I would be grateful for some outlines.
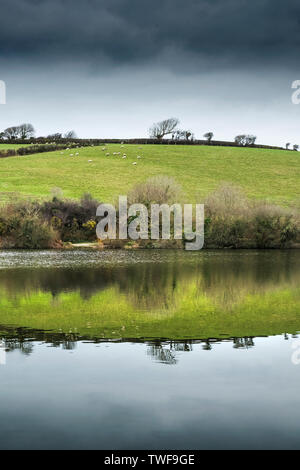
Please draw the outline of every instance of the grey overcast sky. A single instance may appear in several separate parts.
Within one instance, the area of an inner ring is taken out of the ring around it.
[[[0,105],[0,129],[23,122],[32,122],[39,135],[74,129],[79,137],[145,137],[152,122],[173,116],[178,117],[183,128],[190,128],[199,139],[207,131],[213,131],[217,139],[231,140],[239,133],[250,133],[258,136],[258,142],[279,145],[289,142],[300,144],[300,107],[291,103],[291,83],[300,78],[300,1],[294,0],[88,0],[2,0],[0,14],[0,79],[7,83],[7,105]]]

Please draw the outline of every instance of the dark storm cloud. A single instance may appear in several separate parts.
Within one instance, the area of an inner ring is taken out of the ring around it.
[[[300,5],[299,0],[155,0],[18,0],[2,0],[0,14],[0,57],[43,61],[48,60],[67,59],[90,62],[100,62],[105,59],[113,63],[130,64],[151,63],[157,60],[167,60],[168,56],[180,64],[184,61],[205,60],[234,64],[272,61],[285,64],[298,60],[300,43]]]

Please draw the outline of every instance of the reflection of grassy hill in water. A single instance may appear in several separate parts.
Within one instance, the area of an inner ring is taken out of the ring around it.
[[[24,268],[0,270],[0,324],[11,325],[68,333],[76,333],[90,337],[109,338],[166,338],[170,339],[259,336],[286,332],[293,333],[300,330],[300,268],[298,251],[274,252],[240,252],[218,254],[214,252],[189,256],[159,255],[164,262],[126,262],[123,266],[99,264],[95,267],[53,268]]]
[[[235,285],[234,303],[223,295],[229,290],[221,284],[219,292],[216,287],[205,292],[202,276],[198,275],[194,280],[179,280],[175,286],[169,284],[169,291],[166,287],[157,295],[163,300],[161,308],[154,306],[149,310],[144,310],[145,293],[140,308],[138,308],[136,292],[130,289],[125,294],[117,285],[101,291],[86,300],[77,292],[66,292],[54,297],[49,293],[38,291],[24,294],[8,295],[2,289],[0,301],[0,324],[11,325],[69,333],[76,333],[90,337],[109,338],[163,338],[176,339],[241,337],[279,334],[285,332],[294,333],[300,330],[300,288],[285,283],[281,285],[269,284],[265,287],[252,284],[247,291],[246,284]],[[148,293],[151,298],[156,292],[152,288]]]

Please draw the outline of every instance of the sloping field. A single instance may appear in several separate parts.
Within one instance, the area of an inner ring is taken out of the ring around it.
[[[181,184],[186,196],[186,202],[199,201],[223,182],[229,182],[242,187],[248,196],[258,198],[285,205],[296,201],[300,196],[300,156],[298,152],[274,150],[204,146],[188,146],[148,145],[143,146],[111,144],[104,150],[100,147],[90,147],[24,156],[0,159],[0,188],[3,200],[17,194],[23,197],[48,198],[54,188],[60,188],[66,197],[78,198],[87,191],[102,201],[111,202],[120,194],[126,194],[133,185],[155,175],[165,175],[173,177]],[[127,158],[122,158],[125,153]]]

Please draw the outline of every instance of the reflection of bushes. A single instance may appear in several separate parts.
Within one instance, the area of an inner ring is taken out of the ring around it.
[[[111,258],[111,264],[63,268],[35,268],[0,270],[0,287],[8,298],[14,298],[16,293],[21,294],[40,291],[51,294],[51,297],[57,299],[62,292],[78,292],[83,300],[87,300],[101,292],[112,288],[117,289],[121,298],[125,297],[135,310],[152,311],[159,309],[169,310],[177,305],[181,296],[176,294],[180,285],[183,292],[193,283],[196,287],[195,295],[204,295],[226,312],[250,295],[260,295],[280,289],[295,288],[300,284],[300,271],[298,250],[272,252],[260,252],[259,256],[254,252],[243,255],[234,252],[198,254],[186,257],[184,253],[167,253],[159,255],[166,261],[162,262],[151,261],[152,252],[134,254],[135,263],[131,263],[132,253],[126,256],[129,265],[118,266]],[[69,252],[67,257],[74,261],[77,255]],[[102,255],[98,261],[102,262]]]

